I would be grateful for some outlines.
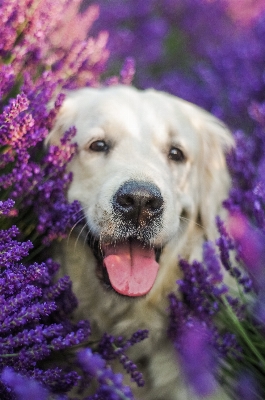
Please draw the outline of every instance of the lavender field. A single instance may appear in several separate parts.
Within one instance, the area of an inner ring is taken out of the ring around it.
[[[110,365],[113,359],[119,360],[125,373],[130,375],[134,385],[144,386],[144,378],[127,354],[129,348],[142,340],[148,341],[148,332],[140,329],[129,338],[113,337],[107,331],[99,343],[90,343],[90,321],[71,322],[71,314],[78,304],[69,277],[53,280],[59,266],[51,257],[51,244],[68,236],[71,229],[83,217],[79,202],[67,203],[66,190],[72,178],[66,167],[77,149],[71,141],[75,133],[74,127],[65,132],[60,148],[56,146],[45,148],[44,143],[64,100],[61,90],[91,86],[123,84],[144,88],[152,87],[169,92],[203,107],[225,122],[233,132],[237,147],[227,156],[232,179],[232,187],[224,205],[229,214],[229,227],[217,216],[216,221],[219,237],[216,243],[207,242],[203,248],[203,262],[181,260],[182,278],[168,299],[170,322],[165,330],[181,358],[185,377],[196,395],[203,400],[213,394],[218,380],[233,400],[265,399],[265,128],[265,1],[207,0],[100,0],[96,2],[76,0],[2,0],[0,4],[1,25],[0,30],[0,247],[0,398],[4,400],[45,399],[53,400],[74,399],[70,392],[73,386],[97,382],[95,392],[85,399],[134,399],[131,388],[123,383],[123,374],[113,372]],[[223,267],[229,272],[237,288],[231,296],[220,272]],[[201,359],[200,369],[194,368],[195,359]],[[56,102],[52,110],[49,104],[53,98]],[[59,353],[68,361],[62,364]],[[176,295],[178,289],[185,300]]]

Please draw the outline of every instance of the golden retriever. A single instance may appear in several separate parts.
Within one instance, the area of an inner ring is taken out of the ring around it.
[[[88,318],[92,325],[93,339],[98,339],[105,332],[128,337],[139,328],[149,330],[149,338],[131,349],[131,358],[144,370],[145,388],[133,390],[137,399],[152,400],[176,400],[194,398],[183,383],[175,352],[167,337],[167,320],[168,294],[176,289],[176,281],[180,276],[178,261],[179,256],[191,260],[201,258],[201,248],[203,241],[216,238],[215,217],[220,212],[222,201],[227,195],[230,181],[226,166],[225,153],[232,145],[232,138],[228,130],[221,121],[198,107],[166,93],[153,90],[138,90],[132,87],[119,85],[105,88],[86,88],[67,93],[55,125],[48,138],[49,143],[58,144],[64,131],[74,125],[78,131],[74,140],[78,145],[77,153],[69,165],[74,177],[68,192],[69,201],[79,200],[83,208],[87,230],[71,236],[57,248],[62,266],[62,273],[70,275],[79,303],[76,318]]]

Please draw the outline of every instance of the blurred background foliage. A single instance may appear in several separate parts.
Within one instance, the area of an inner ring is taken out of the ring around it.
[[[81,321],[75,326],[67,318],[76,305],[69,279],[61,278],[54,286],[52,276],[59,266],[46,259],[48,246],[54,241],[66,237],[74,223],[80,219],[78,203],[67,204],[66,191],[72,177],[66,170],[66,164],[75,153],[75,146],[69,142],[74,134],[74,129],[67,131],[61,147],[51,146],[48,152],[43,151],[43,142],[53,124],[64,98],[59,90],[106,84],[130,84],[135,71],[133,84],[140,88],[152,87],[170,92],[205,108],[225,121],[232,129],[237,146],[228,158],[233,184],[225,206],[230,212],[234,236],[230,237],[220,220],[217,255],[209,243],[204,246],[204,262],[190,264],[182,260],[183,278],[178,288],[184,295],[183,303],[173,293],[170,298],[170,318],[169,335],[176,348],[187,362],[186,369],[191,385],[201,380],[194,368],[194,354],[199,360],[211,343],[218,353],[220,380],[228,386],[232,398],[249,400],[264,399],[265,350],[264,341],[265,311],[265,280],[264,265],[265,243],[265,182],[264,177],[265,155],[265,1],[259,0],[100,0],[96,2],[89,0],[5,0],[0,3],[0,95],[1,99],[0,132],[0,213],[1,217],[0,246],[2,319],[6,319],[0,332],[0,398],[11,400],[24,387],[26,398],[30,392],[34,399],[41,389],[38,385],[33,392],[32,377],[46,386],[43,398],[56,398],[55,393],[65,394],[80,379],[73,370],[69,374],[55,366],[51,369],[38,369],[38,363],[54,352],[82,343],[89,334],[89,326]],[[131,400],[132,394],[111,371],[98,347],[99,356],[87,349],[79,360],[85,372],[93,370],[99,385],[94,398],[106,398],[106,392],[116,396],[121,390]],[[125,351],[138,340],[146,339],[146,332],[142,331],[126,341],[104,335],[102,348],[112,349],[112,343],[119,347],[119,353],[127,363]],[[220,286],[219,268],[221,262],[238,283],[239,290],[235,298],[229,298]],[[42,250],[44,264],[20,264],[34,245],[32,256]],[[206,342],[194,343],[199,331]],[[236,268],[230,253],[232,249],[236,254]],[[52,99],[56,101],[54,108],[46,107]],[[22,373],[31,380],[24,381],[18,373]],[[46,311],[46,297],[51,300]],[[130,362],[132,373],[136,367]],[[142,384],[142,377],[136,379]],[[47,395],[47,387],[52,393]]]
[[[156,0],[124,0],[98,0],[96,4],[100,7],[99,16],[89,32],[94,35],[105,29],[109,32],[107,48],[111,51],[108,63],[108,72],[117,73],[125,57],[134,57],[136,64],[135,85],[141,88],[152,87],[169,92],[202,106],[226,121],[234,128],[244,127],[250,130],[253,126],[248,114],[248,107],[251,101],[255,100],[260,102],[264,100],[264,70],[265,54],[263,46],[265,25],[264,20],[265,2],[261,0]],[[87,6],[95,3],[90,0],[84,0],[81,8],[82,12]]]

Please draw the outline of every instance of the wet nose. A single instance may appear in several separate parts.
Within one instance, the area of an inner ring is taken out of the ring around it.
[[[158,187],[152,183],[139,181],[127,181],[119,188],[114,197],[113,205],[114,209],[120,213],[125,220],[132,221],[136,225],[143,225],[162,215],[163,209],[163,198]]]

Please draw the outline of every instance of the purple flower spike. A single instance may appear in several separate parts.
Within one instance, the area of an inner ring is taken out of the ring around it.
[[[78,355],[78,359],[84,371],[93,376],[96,377],[101,373],[100,371],[104,369],[106,365],[105,359],[104,361],[101,357],[101,356],[92,353],[91,349],[87,348],[87,349],[80,351]]]
[[[220,261],[215,252],[214,246],[213,243],[209,242],[205,242],[203,246],[203,258],[206,266],[208,270],[210,276],[209,281],[213,284],[221,283],[223,279],[223,276],[221,272],[221,265]]]
[[[253,313],[256,319],[263,327],[264,330],[265,326],[265,291],[264,286],[259,293],[255,302],[253,310]]]
[[[5,201],[0,201],[0,216],[1,214],[5,215],[9,214],[9,213],[13,207],[14,207],[15,203],[13,200],[9,199]]]
[[[123,386],[122,381],[122,375],[113,373],[110,367],[106,366],[106,362],[97,354],[92,353],[91,349],[87,348],[88,349],[81,350],[78,354],[78,359],[80,364],[84,371],[97,380],[99,384],[99,388],[96,394],[92,396],[88,397],[88,400],[97,399],[124,400],[134,400],[131,390],[128,386]]]
[[[127,57],[123,65],[122,69],[120,73],[121,77],[121,83],[124,84],[130,85],[132,81],[135,74],[135,61],[133,58],[129,57]]]
[[[254,377],[250,374],[246,372],[245,372],[240,375],[240,376],[237,381],[236,384],[235,392],[238,400],[256,400],[261,398],[258,393],[258,388],[257,383]]]
[[[10,387],[15,394],[17,400],[48,400],[49,392],[41,384],[36,381],[32,379],[27,378],[19,374],[14,372],[11,368],[6,367],[3,371],[1,375],[1,380],[9,387]]]
[[[264,261],[265,253],[265,235],[260,231],[250,226],[246,218],[241,214],[238,213],[231,216],[229,222],[229,230],[237,245],[238,254],[245,264],[251,277],[252,277],[254,286],[257,290],[262,289],[265,283]]]
[[[116,338],[113,336],[106,333],[103,336],[98,346],[98,351],[105,360],[109,360],[118,359],[127,373],[129,373],[132,381],[136,382],[136,384],[140,387],[144,386],[145,382],[142,373],[138,370],[137,366],[133,363],[125,353],[130,347],[140,342],[148,337],[148,330],[138,330],[132,335],[130,339],[125,340],[121,337]]]
[[[180,354],[183,371],[188,382],[196,394],[197,395],[202,398],[213,394],[217,388],[217,384],[214,375],[216,366],[214,362],[214,354],[213,349],[210,344],[211,334],[210,330],[203,324],[195,320],[192,320],[184,327],[181,340]]]

